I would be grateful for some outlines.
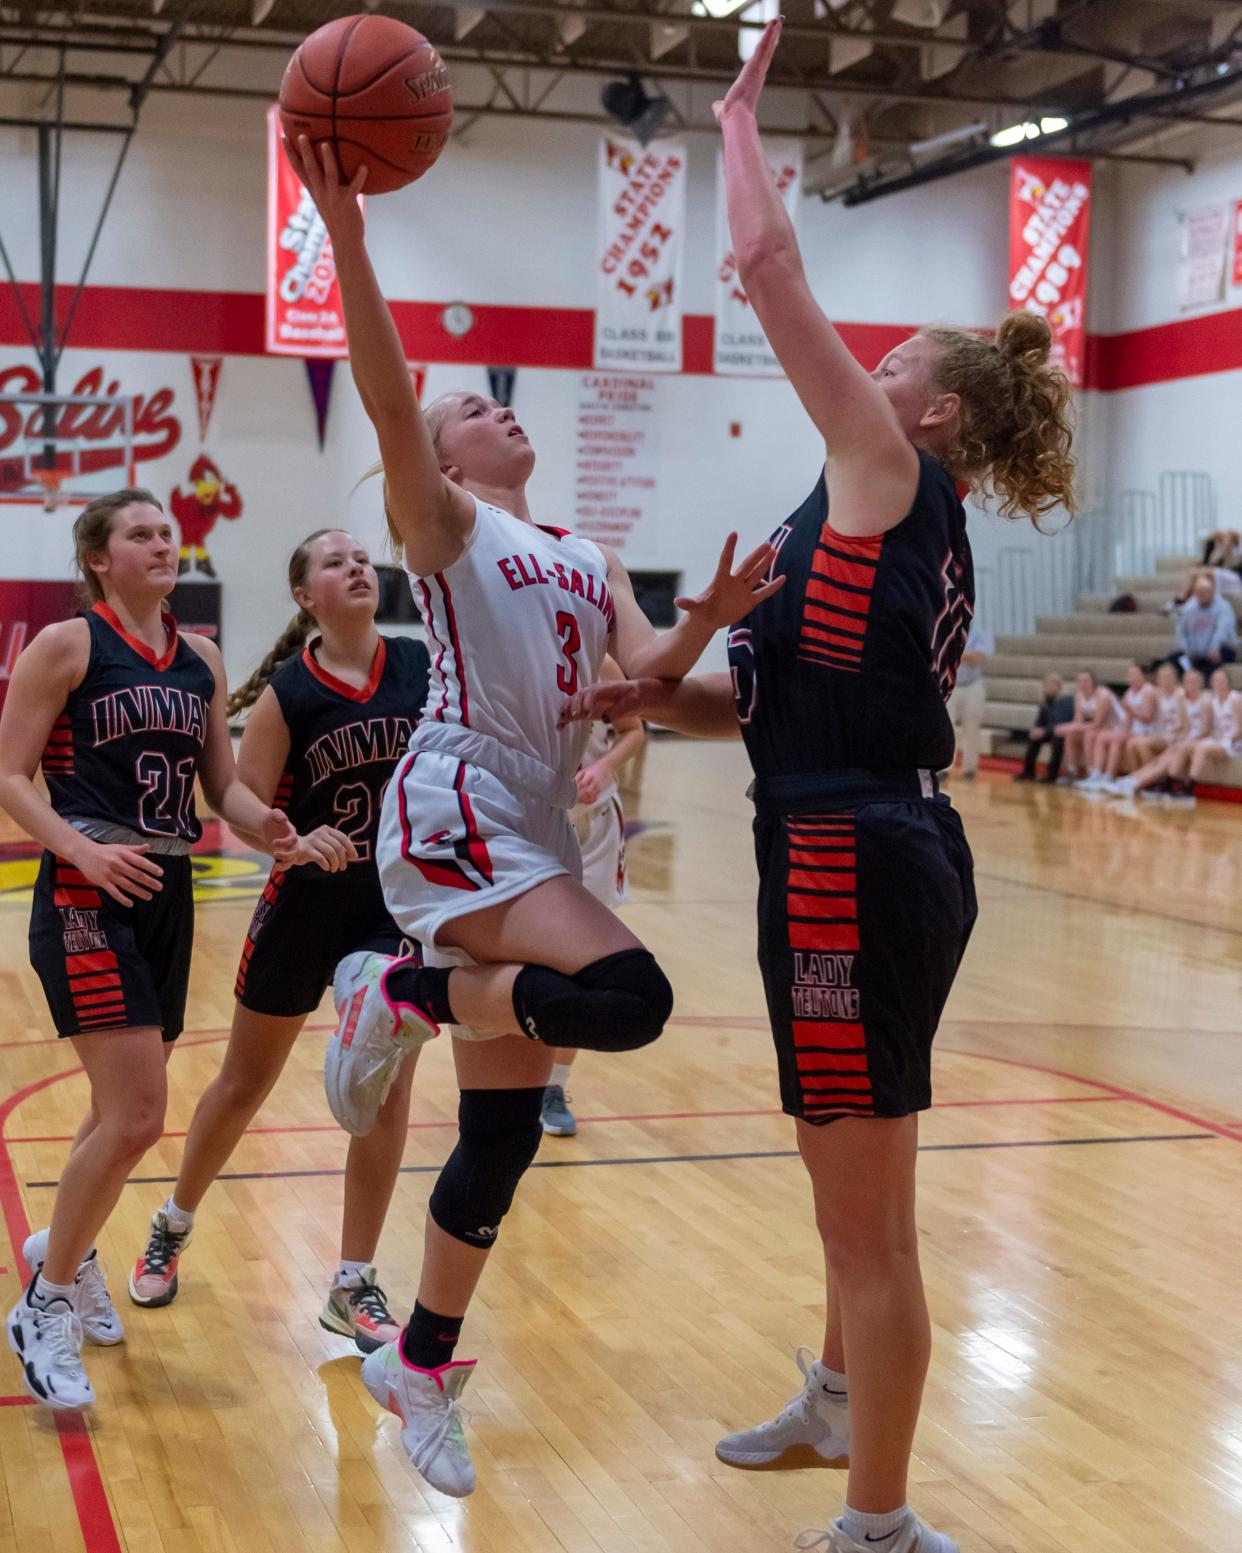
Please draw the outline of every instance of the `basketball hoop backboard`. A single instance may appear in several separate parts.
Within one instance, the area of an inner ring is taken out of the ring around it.
[[[41,504],[49,512],[61,505],[84,505],[95,497],[135,482],[136,472],[133,448],[133,399],[119,396],[59,395],[31,392],[0,394],[0,426],[13,429],[0,450],[0,504]]]

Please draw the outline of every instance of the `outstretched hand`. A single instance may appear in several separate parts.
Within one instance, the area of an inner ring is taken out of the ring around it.
[[[744,64],[725,98],[712,104],[713,112],[718,122],[722,123],[727,115],[738,109],[755,114],[771,61],[781,35],[783,20],[778,17],[767,24],[754,53]]]
[[[288,138],[284,138],[284,147],[291,165],[310,193],[324,221],[335,246],[353,236],[361,240],[364,230],[364,220],[358,197],[363,191],[368,171],[365,165],[359,167],[350,183],[342,184],[340,166],[332,143],[326,140],[313,147],[307,136],[301,135],[295,144]]]
[[[261,840],[276,862],[282,866],[288,866],[296,856],[300,838],[287,815],[279,809],[269,808],[258,833]]]
[[[667,695],[668,685],[656,677],[632,680],[609,680],[598,683],[567,698],[560,709],[557,727],[562,729],[572,722],[593,720],[604,717],[637,716],[654,707]]]
[[[733,561],[738,535],[732,532],[726,540],[714,577],[706,589],[697,596],[679,596],[674,601],[677,608],[714,630],[735,623],[760,603],[780,590],[785,580],[783,575],[765,583],[763,578],[773,563],[776,553],[774,546],[766,542],[752,551],[734,571]]]

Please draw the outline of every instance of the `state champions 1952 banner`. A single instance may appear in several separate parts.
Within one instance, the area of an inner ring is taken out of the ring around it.
[[[1090,197],[1090,166],[1089,162],[1018,155],[1011,160],[1009,305],[1045,316],[1053,332],[1052,359],[1060,365],[1073,385],[1082,386],[1084,380],[1085,318]]]
[[[728,221],[723,152],[717,153],[716,224],[716,271],[714,325],[714,370],[717,375],[781,378],[785,375],[763,332],[739,279]],[[802,184],[803,154],[800,141],[766,143],[764,148],[769,170],[784,203],[791,222],[795,222]]]
[[[348,351],[336,269],[326,228],[309,194],[296,175],[284,151],[278,108],[273,105],[268,111],[268,185],[265,314],[265,350],[269,353],[308,358],[346,358]]]
[[[682,366],[681,264],[684,240],[687,160],[684,143],[670,140],[646,148],[624,137],[606,133],[600,140],[598,171],[599,204],[594,369],[678,373]]]

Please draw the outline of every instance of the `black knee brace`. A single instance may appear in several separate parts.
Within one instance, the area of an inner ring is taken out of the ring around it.
[[[542,1135],[540,1116],[544,1089],[462,1090],[459,1105],[459,1140],[437,1179],[428,1205],[433,1221],[447,1234],[477,1248],[488,1249],[495,1242],[502,1219],[510,1207],[518,1182],[536,1155]]]
[[[593,963],[571,977],[540,965],[524,965],[514,982],[513,1001],[520,1032],[554,1047],[570,1047],[604,1051],[625,1051],[639,1048],[658,1038],[673,1008],[672,988],[651,954],[642,948],[615,953]]]

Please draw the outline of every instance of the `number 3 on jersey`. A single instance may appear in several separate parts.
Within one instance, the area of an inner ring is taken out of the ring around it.
[[[582,644],[578,621],[572,613],[562,610],[556,614],[556,629],[561,642],[561,649],[565,662],[557,666],[557,686],[567,697],[577,691],[579,678],[576,655]]]

